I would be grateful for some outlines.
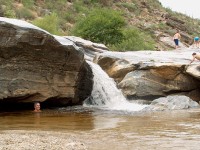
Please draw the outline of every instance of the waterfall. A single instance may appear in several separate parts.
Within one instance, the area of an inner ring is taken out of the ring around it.
[[[123,95],[121,91],[117,87],[115,81],[111,78],[102,70],[100,66],[96,64],[89,61],[86,62],[90,65],[90,66],[93,72],[94,77],[93,78],[94,83],[93,86],[93,90],[90,99],[85,100],[84,105],[85,106],[90,107],[88,106],[96,107],[104,109],[115,110],[135,111],[143,110],[142,109],[147,106],[133,103],[131,103],[128,101],[126,99]]]

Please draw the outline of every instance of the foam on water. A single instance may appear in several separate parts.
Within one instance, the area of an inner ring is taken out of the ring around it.
[[[93,63],[88,61],[88,63],[91,67],[94,75],[93,80],[94,82],[93,89],[90,100],[86,100],[84,106],[91,106],[100,108],[105,109],[114,110],[133,111],[137,111],[141,110],[147,106],[145,105],[144,105],[133,103],[128,102],[122,93],[117,87],[115,81],[111,78],[103,71],[99,65]]]

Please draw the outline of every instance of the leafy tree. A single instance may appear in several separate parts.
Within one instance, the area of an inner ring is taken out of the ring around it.
[[[121,42],[123,38],[122,28],[125,26],[125,21],[121,14],[119,12],[108,9],[96,9],[92,11],[91,12],[87,17],[85,17],[82,19],[77,23],[72,31],[72,34],[76,35],[74,36],[79,36],[85,39],[95,42],[99,43],[103,43],[107,45],[110,45]]]

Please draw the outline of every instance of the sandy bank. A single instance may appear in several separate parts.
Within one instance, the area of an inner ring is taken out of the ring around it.
[[[5,131],[0,131],[0,150],[47,150],[87,150],[87,148],[83,142],[77,141],[76,136],[66,133],[57,132],[49,131],[33,131],[15,130],[3,130]]]

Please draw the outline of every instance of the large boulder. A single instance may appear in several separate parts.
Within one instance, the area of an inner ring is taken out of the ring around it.
[[[196,101],[200,101],[199,94],[200,96],[199,89],[200,91],[199,85],[200,83],[198,75],[199,75],[198,67],[191,73],[190,69],[193,65],[187,67],[191,59],[192,54],[191,49],[184,49],[170,51],[147,51],[121,52],[105,52],[100,54],[96,57],[95,62],[99,64],[108,74],[110,77],[114,78],[117,83],[119,88],[122,89],[123,94],[129,99],[138,99],[152,100],[156,98],[166,96],[171,94],[175,94],[186,95]],[[194,65],[199,62],[194,62]],[[197,51],[196,49],[192,51]]]
[[[152,101],[150,105],[145,108],[144,110],[149,110],[153,111],[158,110],[156,111],[172,110],[176,110],[192,108],[199,107],[199,104],[196,102],[190,99],[189,97],[185,96],[176,96],[178,95],[172,96],[170,94],[170,96],[159,98],[155,100]]]
[[[75,45],[76,43],[76,46],[80,47],[83,52],[84,52],[85,58],[85,59],[89,61],[93,61],[94,57],[100,53],[106,52],[108,49],[104,44],[94,43],[90,41],[82,39],[83,38],[72,36],[64,36],[64,38],[67,38],[65,39],[72,41]]]
[[[24,102],[41,101],[39,102],[47,101],[52,102],[56,105],[57,104],[68,105],[80,103],[91,94],[92,87],[92,74],[90,68],[85,61],[83,52],[74,45],[74,43],[62,37],[54,36],[43,30],[24,21],[13,19],[4,18],[0,17],[0,35],[1,33],[0,43],[0,102]]]
[[[151,97],[154,99],[155,97],[168,95],[168,93],[186,91],[190,91],[195,89],[199,86],[196,82],[196,80],[191,77],[180,72],[178,68],[167,66],[165,67],[146,70],[138,70],[128,73],[125,77],[119,84],[119,86],[122,90],[126,96],[131,97],[135,96],[140,97]]]

